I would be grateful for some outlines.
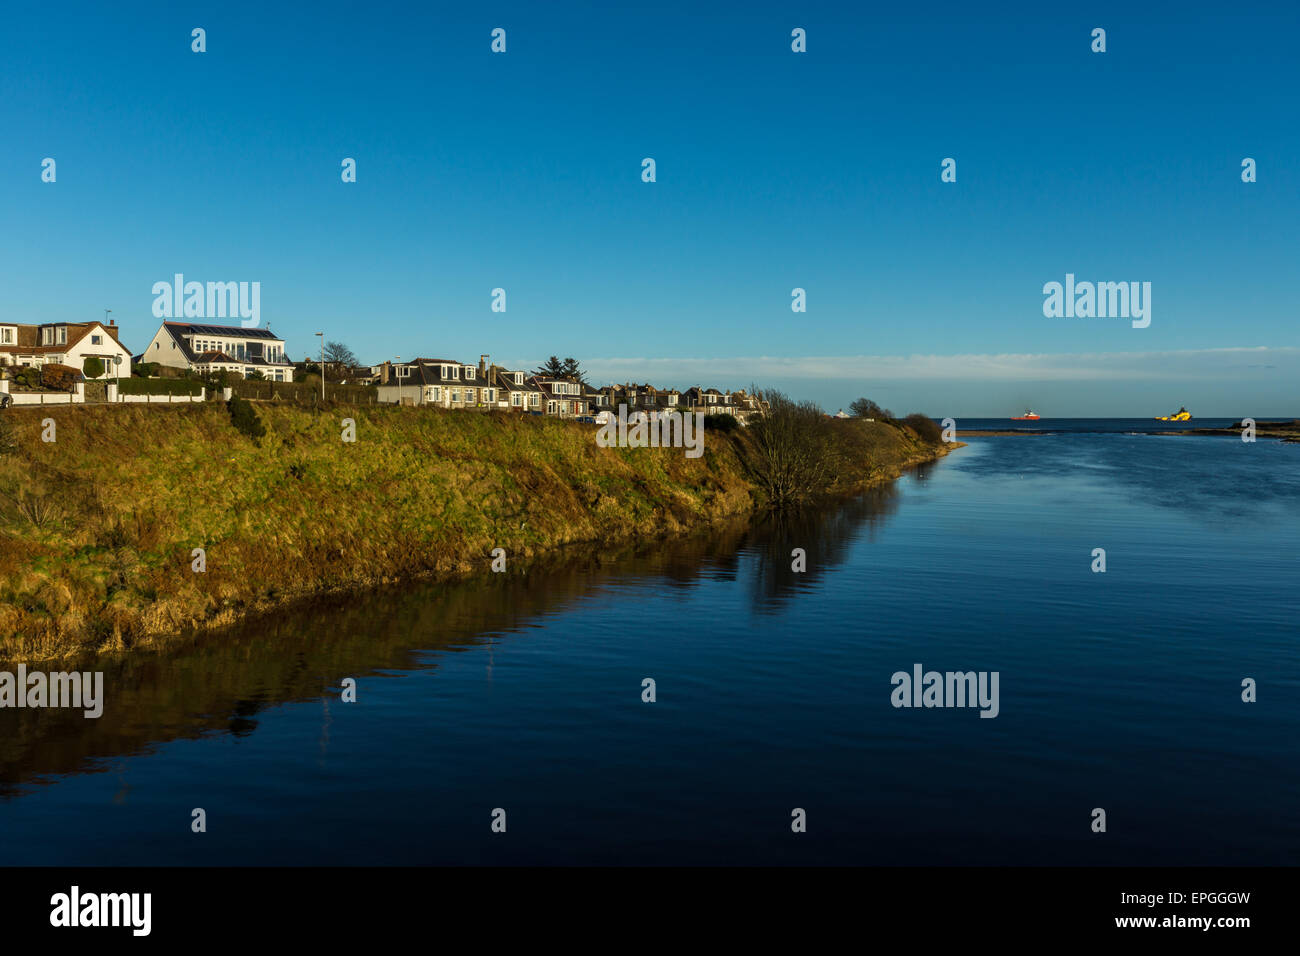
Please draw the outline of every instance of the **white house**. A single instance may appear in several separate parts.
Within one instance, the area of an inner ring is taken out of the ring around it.
[[[171,321],[164,321],[144,352],[137,356],[137,361],[148,362],[205,373],[223,370],[246,378],[256,370],[267,380],[293,382],[294,366],[285,355],[284,340],[274,335],[269,329],[222,326]]]
[[[106,325],[97,321],[81,323],[50,323],[38,324],[0,323],[0,365],[39,367],[46,364],[62,364],[83,371],[86,359],[93,357],[101,359],[103,371],[99,378],[129,377],[131,373],[132,353],[119,341],[119,328],[112,320]]]

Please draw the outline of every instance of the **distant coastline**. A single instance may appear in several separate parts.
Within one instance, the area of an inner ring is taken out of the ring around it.
[[[1155,419],[1146,427],[1130,427],[1129,423],[1140,422],[1145,426],[1148,420],[1116,419],[1082,419],[1083,422],[1104,421],[1126,424],[1118,428],[1056,427],[1048,425],[1001,429],[993,428],[958,429],[955,435],[960,438],[983,437],[1036,437],[1067,434],[1124,433],[1132,434],[1137,433],[1154,436],[1211,436],[1240,438],[1243,430],[1243,420],[1238,420],[1227,426],[1188,427],[1176,429],[1160,427]],[[1255,435],[1257,439],[1273,439],[1288,443],[1300,443],[1300,419],[1286,420],[1256,420]]]

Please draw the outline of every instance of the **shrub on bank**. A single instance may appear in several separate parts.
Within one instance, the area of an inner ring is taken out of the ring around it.
[[[36,368],[26,367],[14,371],[13,376],[13,380],[19,388],[29,390],[37,390],[40,386],[40,370]]]
[[[728,414],[716,414],[712,415],[706,415],[704,419],[706,430],[715,431],[722,433],[730,433],[735,431],[741,427],[739,420],[732,415]]]
[[[939,425],[926,415],[914,413],[903,418],[902,423],[913,430],[922,441],[932,444],[939,444],[942,439],[942,433]]]
[[[232,424],[236,430],[248,437],[256,444],[260,446],[260,440],[266,433],[265,427],[258,417],[251,403],[235,394],[227,404]]]
[[[75,368],[59,364],[45,364],[40,370],[40,382],[43,387],[60,391],[71,391],[79,379],[80,373]]]

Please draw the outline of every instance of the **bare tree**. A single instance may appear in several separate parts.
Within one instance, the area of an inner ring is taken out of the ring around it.
[[[347,368],[360,364],[354,352],[344,344],[340,342],[331,341],[326,343],[324,353],[326,369],[337,377],[341,377]]]
[[[766,413],[745,431],[747,465],[767,496],[769,504],[775,511],[797,507],[826,492],[835,478],[835,453],[827,419],[821,408],[812,402],[797,402],[779,391],[767,391],[763,396],[767,403]]]

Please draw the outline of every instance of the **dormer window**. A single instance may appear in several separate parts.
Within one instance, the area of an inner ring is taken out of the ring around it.
[[[524,377],[522,372],[513,372],[514,382],[517,385],[523,385],[523,377]]]

